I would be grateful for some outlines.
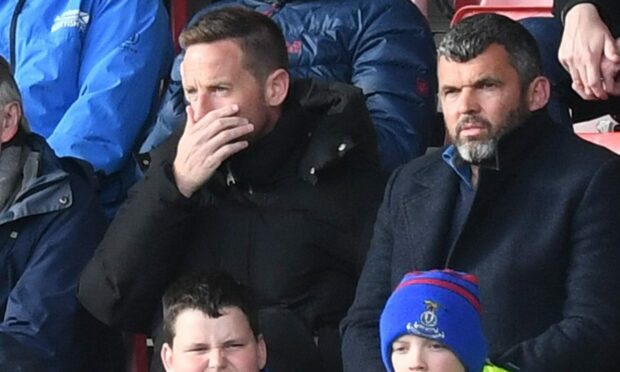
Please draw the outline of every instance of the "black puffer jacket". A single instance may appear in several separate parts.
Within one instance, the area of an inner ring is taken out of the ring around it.
[[[92,260],[83,273],[79,287],[79,299],[92,313],[105,323],[132,331],[147,332],[157,324],[157,313],[162,292],[178,275],[197,270],[225,270],[253,289],[262,310],[263,331],[269,348],[269,371],[274,372],[285,371],[340,370],[338,324],[352,302],[359,271],[367,248],[376,212],[382,193],[385,178],[378,165],[373,127],[359,89],[344,84],[297,81],[292,87],[281,118],[273,131],[258,142],[223,165],[205,187],[190,199],[184,198],[176,188],[170,170],[179,136],[174,136],[153,152],[151,166],[142,182],[136,185],[129,199],[121,209]],[[319,336],[318,350],[312,339]]]

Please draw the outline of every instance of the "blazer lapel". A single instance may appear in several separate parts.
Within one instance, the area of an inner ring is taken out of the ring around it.
[[[410,198],[406,200],[404,206],[410,246],[406,251],[410,253],[410,261],[413,265],[413,269],[423,270],[442,267],[446,253],[445,240],[448,235],[452,222],[454,204],[459,181],[458,177],[449,166],[440,160],[415,174],[414,185]]]

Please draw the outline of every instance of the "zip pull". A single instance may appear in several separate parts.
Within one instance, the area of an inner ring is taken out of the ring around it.
[[[226,164],[227,171],[226,178],[226,185],[230,187],[231,186],[236,184],[237,182],[232,171],[230,167],[230,163],[228,161]]]

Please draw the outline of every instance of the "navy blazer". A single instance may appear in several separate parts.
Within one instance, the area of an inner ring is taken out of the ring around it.
[[[503,138],[498,145],[499,170],[481,168],[478,188],[469,214],[454,243],[447,242],[459,183],[457,175],[442,159],[439,151],[413,161],[396,171],[389,181],[375,227],[373,241],[357,290],[355,301],[342,325],[344,371],[377,371],[382,369],[378,336],[378,320],[386,299],[406,272],[447,267],[476,274],[480,279],[483,322],[492,361],[525,371],[609,370],[620,334],[620,231],[617,226],[620,203],[620,157],[602,148],[586,142],[551,122],[545,114],[537,113],[529,122]]]

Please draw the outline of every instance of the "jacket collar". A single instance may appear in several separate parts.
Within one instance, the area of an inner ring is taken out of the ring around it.
[[[378,166],[378,158],[376,134],[361,91],[359,88],[347,84],[314,80],[305,80],[294,86],[292,90],[293,97],[299,97],[299,103],[305,113],[310,115],[314,129],[308,133],[310,140],[306,149],[299,163],[298,172],[303,179],[313,184],[317,182],[320,171],[329,168],[354,149],[362,153],[365,158]]]
[[[56,211],[70,207],[72,203],[72,194],[69,181],[69,174],[63,170],[58,160],[43,139],[37,135],[29,134],[25,141],[24,146],[28,146],[30,150],[23,166],[23,177],[21,187],[11,206],[5,209],[0,216],[0,225],[28,216]]]
[[[538,111],[533,113],[525,122],[498,140],[497,149],[495,155],[491,158],[483,160],[478,166],[482,169],[499,171],[511,168],[523,156],[527,153],[529,149],[537,143],[544,126],[554,125],[551,120],[544,111]],[[470,180],[471,174],[470,167],[470,163],[462,159],[458,153],[454,145],[450,145],[442,154],[443,159],[457,174],[464,182],[470,186]]]
[[[282,115],[273,131],[245,151],[232,157],[220,170],[226,174],[225,179],[228,185],[238,182],[266,184],[296,172],[305,181],[315,184],[321,171],[335,164],[353,149],[357,148],[365,153],[368,158],[378,164],[375,133],[360,90],[352,86],[346,84],[313,80],[296,80],[291,86]]]
[[[449,232],[453,215],[454,202],[458,191],[460,178],[450,165],[442,159],[441,153],[445,148],[427,156],[433,159],[413,174],[413,183],[407,191],[407,197],[403,204],[407,227],[411,230],[411,235],[416,237],[415,245],[421,249],[410,250],[411,262],[424,262],[434,267],[442,267],[446,266],[446,251],[436,247],[445,247],[445,239]],[[497,159],[498,169],[485,168],[481,170],[480,182],[468,221],[478,221],[481,215],[493,207],[494,195],[500,191],[501,183],[493,181],[498,177],[503,177],[514,171],[521,160],[526,155],[547,136],[544,132],[554,125],[544,112],[535,112],[524,124],[499,140]]]

